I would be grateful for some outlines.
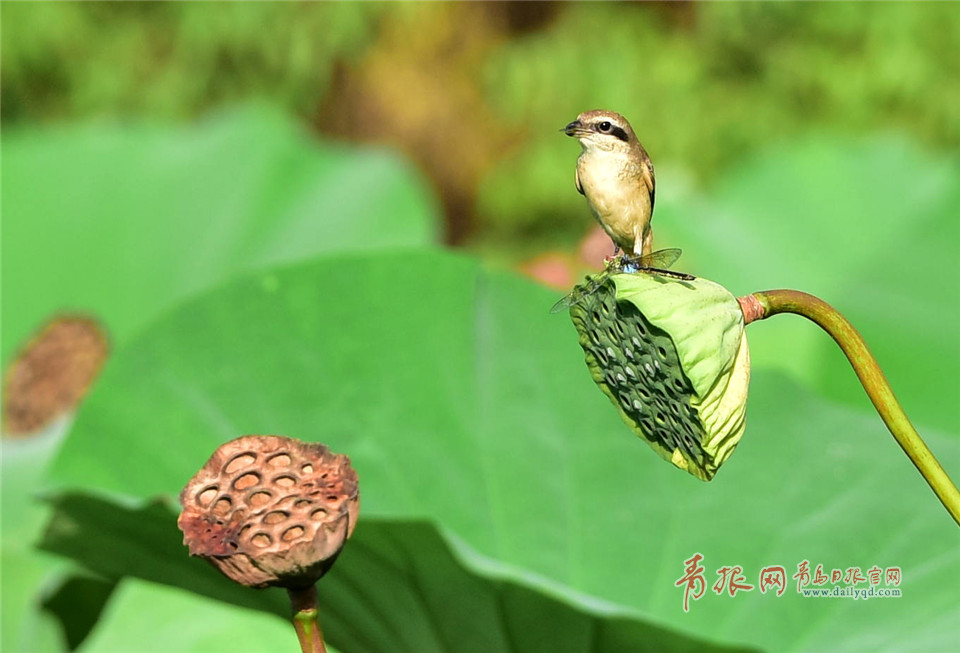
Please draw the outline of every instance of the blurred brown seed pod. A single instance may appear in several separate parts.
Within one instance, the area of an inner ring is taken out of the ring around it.
[[[203,557],[234,581],[252,587],[279,586],[289,588],[310,587],[329,570],[355,526],[359,509],[358,479],[347,456],[333,453],[324,445],[273,435],[247,435],[228,442],[218,448],[206,464],[188,483],[180,495],[182,510],[178,523],[191,554]]]
[[[38,431],[60,416],[74,409],[92,384],[107,357],[109,346],[105,332],[96,321],[88,317],[67,315],[53,318],[37,331],[22,348],[6,373],[4,381],[3,410],[3,432],[10,435],[22,435]]]

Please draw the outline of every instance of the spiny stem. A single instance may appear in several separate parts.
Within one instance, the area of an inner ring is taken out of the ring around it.
[[[845,317],[830,305],[814,296],[794,290],[772,290],[754,293],[739,299],[747,323],[781,313],[793,313],[805,317],[820,326],[837,342],[852,365],[867,394],[889,430],[956,522],[960,525],[960,492],[931,452],[905,414],[882,371],[861,336]]]
[[[298,638],[302,653],[327,653],[319,624],[316,586],[312,585],[308,588],[296,589],[287,589],[293,611],[293,622]]]

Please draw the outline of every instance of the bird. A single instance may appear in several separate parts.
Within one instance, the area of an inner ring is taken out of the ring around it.
[[[593,214],[601,226],[613,241],[617,249],[636,258],[652,253],[652,237],[651,220],[655,202],[655,171],[649,156],[627,120],[621,114],[604,110],[585,111],[561,130],[566,134],[579,140],[582,150],[577,162],[575,181],[577,190],[584,195]]]

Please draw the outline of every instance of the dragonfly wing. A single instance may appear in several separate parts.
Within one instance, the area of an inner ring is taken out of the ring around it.
[[[551,314],[558,313],[581,301],[585,297],[594,292],[599,288],[609,275],[607,272],[603,272],[596,276],[589,279],[583,284],[576,286],[572,291],[555,303],[551,309]]]
[[[559,300],[551,307],[550,312],[551,314],[555,314],[567,309],[574,303],[573,294],[573,291]]]
[[[638,262],[641,267],[647,267],[668,268],[674,264],[680,257],[682,252],[681,248],[670,248],[655,251],[640,258]]]

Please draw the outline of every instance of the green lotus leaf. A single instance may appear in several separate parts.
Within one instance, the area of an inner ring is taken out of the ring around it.
[[[706,279],[681,279],[645,272],[614,274],[598,284],[595,278],[576,294],[577,301],[570,310],[594,380],[617,407],[624,421],[665,459],[703,480],[711,479],[721,464],[730,456],[743,434],[750,365],[742,312],[736,298],[723,287]]]

